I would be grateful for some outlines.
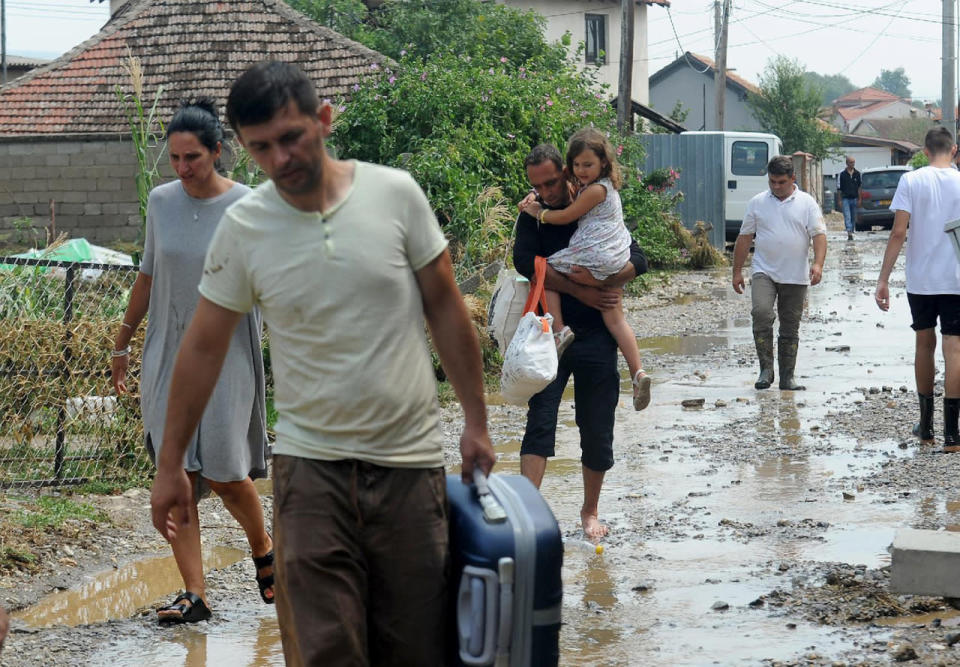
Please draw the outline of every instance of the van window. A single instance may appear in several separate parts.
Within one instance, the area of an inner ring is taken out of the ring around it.
[[[769,160],[769,150],[767,142],[749,141],[734,141],[732,149],[731,172],[736,175],[763,176],[766,172],[766,166]]]

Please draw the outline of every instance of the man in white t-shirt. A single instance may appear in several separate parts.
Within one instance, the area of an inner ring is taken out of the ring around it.
[[[288,63],[264,62],[249,68],[231,87],[226,114],[241,143],[271,179],[230,207],[220,222],[206,256],[197,310],[180,347],[173,376],[161,454],[151,500],[154,526],[169,539],[187,519],[191,490],[180,459],[215,382],[234,326],[256,304],[270,330],[277,419],[273,461],[276,606],[287,665],[443,665],[448,557],[446,491],[435,379],[423,325],[428,324],[436,350],[463,407],[465,424],[460,443],[465,480],[477,465],[488,473],[495,460],[487,429],[479,343],[455,281],[445,239],[423,192],[408,173],[377,165],[332,159],[323,142],[331,133],[332,108],[319,102],[313,83],[300,69]]]
[[[773,356],[773,324],[778,314],[780,319],[777,352],[780,377],[779,388],[783,390],[802,390],[806,388],[795,382],[794,375],[799,343],[799,329],[807,288],[820,282],[826,253],[826,236],[820,208],[814,198],[796,187],[792,159],[787,156],[775,156],[767,165],[769,189],[753,197],[748,204],[734,251],[732,285],[737,294],[744,291],[743,265],[755,238],[755,250],[751,270],[752,315],[754,339],[761,369],[755,387],[760,390],[770,387],[774,379]],[[809,249],[812,241],[814,252],[813,265],[809,264]]]
[[[944,417],[944,451],[960,451],[958,420],[960,413],[960,268],[951,243],[944,231],[945,224],[960,218],[960,172],[951,167],[956,146],[948,129],[941,126],[930,129],[926,135],[923,149],[929,160],[929,166],[903,174],[890,207],[896,214],[884,256],[875,294],[876,303],[883,312],[889,310],[890,298],[888,281],[901,248],[906,240],[906,289],[916,338],[915,355],[915,377],[920,406],[920,420],[913,433],[926,443],[933,443],[935,353],[937,344],[935,326],[939,317],[943,342],[945,369],[943,409]]]

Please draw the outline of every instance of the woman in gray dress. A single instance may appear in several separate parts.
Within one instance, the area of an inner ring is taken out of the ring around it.
[[[170,162],[179,179],[152,189],[148,202],[146,236],[143,258],[112,353],[112,378],[115,391],[125,394],[130,340],[149,310],[142,362],[141,401],[146,447],[155,463],[163,438],[169,388],[178,347],[195,310],[206,249],[224,210],[250,190],[217,173],[216,164],[221,152],[224,131],[210,100],[182,104],[167,127],[166,135]],[[266,436],[265,396],[260,316],[255,312],[246,316],[236,328],[220,376],[185,458],[184,466],[194,485],[194,501],[188,527],[179,531],[171,546],[186,590],[171,604],[158,610],[159,621],[177,623],[203,621],[211,616],[206,596],[196,501],[211,488],[245,531],[252,553],[262,600],[273,604],[273,563],[272,540],[267,532],[260,500],[252,480],[266,475],[268,451]]]

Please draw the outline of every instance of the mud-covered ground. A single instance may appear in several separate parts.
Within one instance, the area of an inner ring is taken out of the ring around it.
[[[671,275],[649,293],[627,301],[628,316],[640,340],[645,366],[654,379],[653,404],[641,414],[630,410],[627,379],[617,417],[615,467],[607,474],[600,515],[612,527],[602,557],[576,549],[581,482],[572,396],[561,408],[557,458],[550,464],[542,490],[571,545],[565,557],[561,665],[799,664],[806,665],[960,664],[960,615],[944,599],[894,594],[889,591],[889,545],[897,528],[957,529],[960,525],[959,458],[919,445],[909,434],[917,410],[912,375],[912,339],[900,272],[894,274],[894,309],[882,315],[871,298],[886,234],[861,234],[852,245],[832,231],[824,284],[811,289],[803,326],[798,374],[807,392],[754,391],[756,367],[749,325],[749,296],[732,294],[728,269]],[[0,572],[0,600],[18,611],[0,665],[145,664],[282,665],[274,612],[259,601],[242,533],[215,498],[201,503],[205,546],[219,548],[222,565],[209,574],[208,591],[215,619],[192,627],[158,628],[153,609],[171,598],[177,586],[155,580],[166,547],[149,525],[149,491],[133,489],[121,495],[85,499],[110,515],[107,521],[74,520],[54,532],[0,534],[0,547],[28,545],[40,558]],[[503,472],[516,473],[525,410],[493,401],[490,407],[491,430]],[[458,409],[445,407],[443,425],[451,467],[457,463]],[[1,510],[9,515],[33,501],[27,492],[4,499]],[[80,619],[77,627],[39,627],[43,618]],[[59,603],[45,596],[57,591],[74,596]],[[684,408],[682,400],[703,399],[702,407]]]

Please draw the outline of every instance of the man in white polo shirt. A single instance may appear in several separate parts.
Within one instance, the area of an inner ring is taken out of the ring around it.
[[[903,243],[906,239],[906,290],[915,332],[915,377],[920,406],[920,420],[913,432],[924,442],[933,442],[935,353],[937,344],[935,325],[940,320],[945,368],[943,409],[944,417],[944,452],[960,451],[958,420],[960,413],[960,268],[951,243],[944,231],[944,224],[960,218],[960,173],[951,166],[956,147],[947,127],[931,128],[926,135],[923,149],[930,162],[929,166],[903,174],[890,207],[896,213],[885,253],[875,293],[876,302],[881,310],[888,311],[890,302],[888,281]]]
[[[751,272],[753,333],[761,370],[754,387],[761,390],[770,387],[774,379],[773,356],[773,325],[777,315],[780,319],[777,351],[780,378],[779,387],[783,390],[802,390],[806,387],[795,383],[794,376],[799,341],[798,334],[808,285],[820,283],[826,252],[826,236],[820,208],[814,198],[796,187],[792,159],[787,156],[776,156],[767,165],[769,190],[755,196],[749,202],[734,250],[732,285],[737,294],[744,291],[743,265],[755,238],[755,249]],[[814,252],[813,265],[809,264],[809,249],[812,241]]]
[[[448,534],[445,475],[435,380],[423,324],[429,327],[435,347],[463,408],[465,424],[460,443],[465,478],[478,466],[489,472],[495,458],[487,430],[479,343],[454,279],[445,239],[422,190],[407,172],[367,163],[334,159],[324,148],[333,121],[331,105],[319,102],[313,82],[295,65],[273,61],[252,66],[232,85],[226,113],[241,142],[270,179],[227,209],[210,243],[199,288],[201,299],[178,352],[173,375],[163,444],[151,499],[154,526],[169,539],[187,521],[191,490],[182,465],[183,451],[215,383],[233,329],[243,313],[258,305],[270,330],[277,417],[273,467],[276,605],[286,665],[442,665],[447,606]]]

